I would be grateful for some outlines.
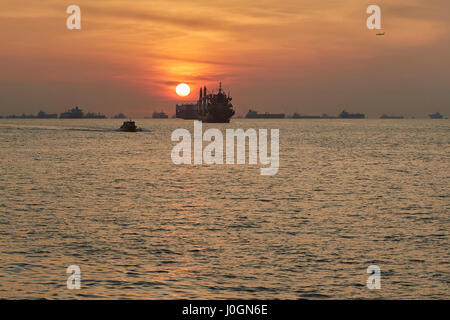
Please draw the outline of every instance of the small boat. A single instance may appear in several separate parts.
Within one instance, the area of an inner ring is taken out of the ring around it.
[[[130,120],[131,121],[125,121],[120,128],[119,131],[131,132],[135,132],[139,130],[138,129],[136,125],[135,126],[135,122]]]

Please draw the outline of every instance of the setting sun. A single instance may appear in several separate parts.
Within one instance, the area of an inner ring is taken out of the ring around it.
[[[180,83],[176,88],[176,93],[180,96],[182,97],[187,96],[189,95],[191,90],[190,89],[189,85],[188,85],[184,83]]]

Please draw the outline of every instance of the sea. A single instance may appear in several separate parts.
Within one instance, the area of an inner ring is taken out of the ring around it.
[[[235,119],[229,124],[204,124],[203,128],[279,129],[279,172],[271,176],[261,175],[259,165],[175,165],[170,156],[175,143],[170,139],[173,131],[181,127],[193,132],[193,121],[174,119],[136,119],[136,124],[144,130],[134,133],[118,132],[122,119],[0,119],[0,298],[13,299],[450,299],[449,219],[450,207],[450,120],[408,119],[267,119],[263,120]],[[68,289],[68,266],[79,266],[80,289]],[[368,288],[369,266],[378,266],[380,289]]]

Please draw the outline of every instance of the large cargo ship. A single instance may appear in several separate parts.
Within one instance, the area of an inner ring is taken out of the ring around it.
[[[285,114],[273,114],[269,113],[259,114],[257,111],[251,110],[250,109],[245,117],[245,118],[252,119],[278,119],[285,118]]]
[[[176,118],[179,118],[187,120],[195,120],[199,119],[197,110],[198,108],[197,104],[192,103],[188,104],[176,105]]]
[[[209,123],[229,123],[231,118],[235,113],[235,112],[231,103],[232,98],[228,95],[223,92],[221,83],[220,82],[218,93],[216,94],[213,93],[207,94],[206,86],[202,89],[200,91],[199,99],[197,104],[198,108],[198,116],[201,121]]]
[[[82,110],[76,106],[76,107],[69,110],[65,112],[60,114],[60,118],[63,119],[76,119],[83,118],[84,114]]]
[[[340,113],[339,118],[344,119],[365,119],[365,114],[357,113],[354,114],[346,112],[345,110],[344,110]]]

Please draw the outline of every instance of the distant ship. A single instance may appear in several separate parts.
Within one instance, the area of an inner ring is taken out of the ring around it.
[[[443,117],[443,115],[438,112],[437,112],[433,114],[429,114],[429,117],[432,119],[442,119]]]
[[[76,119],[83,118],[84,114],[81,108],[75,107],[65,112],[60,114],[60,118],[63,119]]]
[[[197,104],[183,104],[181,105],[176,105],[176,115],[175,113],[176,118],[179,118],[189,120],[195,120],[199,119],[197,108]]]
[[[297,113],[294,113],[292,117],[292,118],[297,119],[320,119],[321,117],[317,115],[301,115]]]
[[[89,113],[91,112],[87,113],[84,117],[84,118],[91,119],[105,119],[106,117],[105,115],[98,113]]]
[[[199,99],[197,104],[198,116],[201,121],[209,123],[229,123],[231,118],[235,113],[235,112],[231,103],[232,98],[226,94],[222,90],[222,85],[220,82],[218,93],[216,94],[213,93],[207,94],[206,86],[202,89],[200,91]]]
[[[250,119],[278,119],[285,118],[285,114],[269,114],[271,113],[260,114],[256,111],[250,109],[245,117],[245,118]]]
[[[321,119],[336,119],[339,118],[335,116],[331,116],[327,114],[322,114]]]
[[[380,115],[380,119],[404,119],[404,117],[402,116],[391,116],[384,114],[381,117]]]
[[[152,116],[152,118],[157,119],[167,119],[168,117],[168,115],[166,113],[162,112],[154,112]]]
[[[46,112],[42,111],[41,111],[37,114],[37,118],[46,119],[52,119],[57,118],[57,114],[47,114]]]
[[[344,110],[340,113],[339,118],[346,119],[363,119],[365,118],[365,114],[358,113],[354,114],[349,113]]]

